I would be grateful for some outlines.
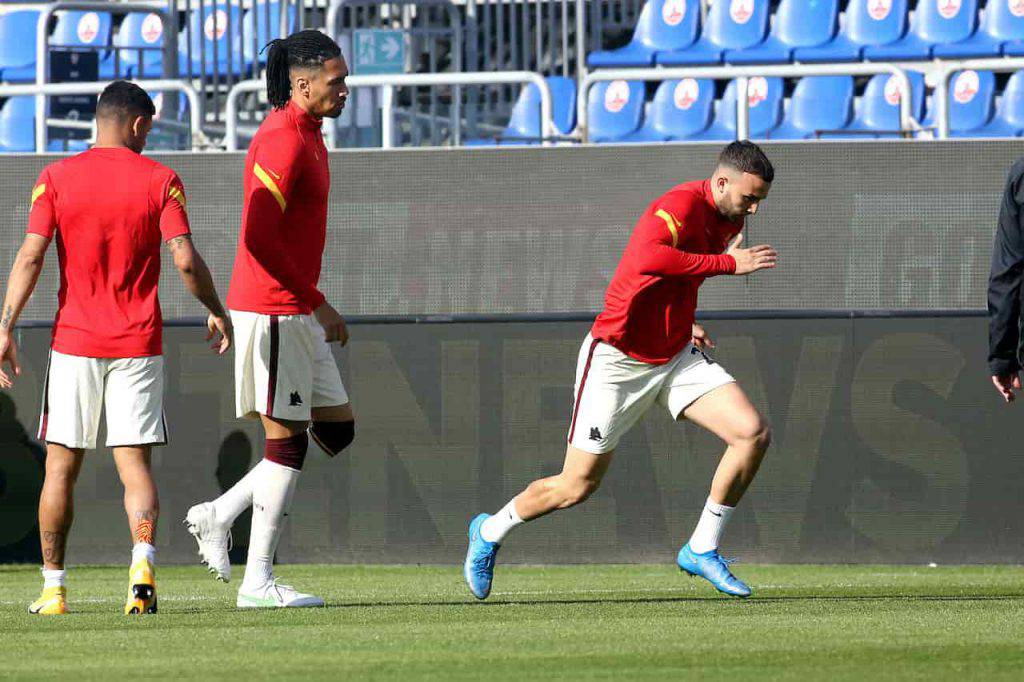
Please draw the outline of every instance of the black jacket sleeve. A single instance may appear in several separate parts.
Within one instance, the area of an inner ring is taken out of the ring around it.
[[[993,251],[988,291],[989,338],[989,366],[993,375],[1006,375],[1021,370],[1019,355],[1022,278],[1024,274],[1024,166],[1024,159],[1020,159],[1011,169],[1003,196]]]

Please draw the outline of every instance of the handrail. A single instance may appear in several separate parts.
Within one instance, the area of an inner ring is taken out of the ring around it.
[[[949,117],[948,94],[949,81],[952,74],[958,71],[970,70],[993,71],[997,72],[1014,71],[1024,69],[1024,58],[991,58],[987,59],[961,60],[957,61],[944,61],[939,63],[940,68],[934,94],[936,108],[937,130],[939,139],[947,139],[949,135]]]
[[[176,30],[176,25],[167,9],[167,3],[160,0],[121,2],[87,1],[57,2],[46,5],[41,9],[37,24],[36,47],[36,85],[42,86],[47,84],[49,68],[48,30],[49,20],[56,11],[69,10],[89,10],[123,14],[139,11],[144,11],[157,14],[161,19],[164,32],[163,60],[164,78],[173,76],[176,71],[177,57],[177,42],[176,35],[168,35],[169,28]],[[47,130],[45,125],[37,125],[35,136],[36,153],[45,152]],[[35,121],[44,121],[46,105],[45,94],[36,93],[35,110]],[[58,93],[62,94],[84,94],[82,93]]]
[[[527,83],[537,86],[541,101],[542,138],[551,138],[557,135],[552,120],[552,96],[547,82],[539,73],[520,71],[506,72],[479,72],[424,74],[409,74],[349,76],[345,83],[350,90],[359,87],[382,87],[382,148],[393,148],[393,88],[404,86],[459,85],[477,85]],[[237,99],[242,93],[261,91],[265,86],[264,80],[252,79],[239,82],[233,86],[226,96],[225,116],[226,120],[225,144],[228,151],[237,151]],[[334,126],[329,124],[325,136],[329,141],[331,148],[335,147]],[[552,141],[545,139],[541,145],[550,146]]]
[[[0,85],[0,97],[34,95],[38,98],[51,95],[96,94],[101,93],[112,81],[102,81],[101,82],[57,83],[15,85]],[[201,128],[201,123],[198,92],[189,83],[179,80],[160,79],[145,81],[146,88],[155,91],[175,90],[183,93],[189,100],[192,147],[196,149],[202,146],[203,134]],[[45,117],[40,117],[37,112],[36,125],[36,153],[45,152],[45,140],[40,148],[39,128],[46,128]]]
[[[911,93],[910,82],[904,70],[891,64],[873,63],[858,64],[827,64],[803,65],[691,67],[616,69],[596,71],[585,77],[579,89],[577,104],[577,116],[584,143],[589,135],[587,116],[589,90],[595,82],[620,80],[633,81],[661,81],[687,78],[726,79],[737,79],[737,120],[736,139],[747,139],[749,132],[748,120],[749,108],[747,93],[747,79],[755,77],[786,77],[891,74],[898,79],[901,93],[900,104],[900,126],[902,130],[911,130],[914,126],[911,110]]]

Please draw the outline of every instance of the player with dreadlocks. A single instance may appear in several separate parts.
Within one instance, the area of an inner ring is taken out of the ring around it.
[[[354,440],[354,416],[328,343],[347,343],[346,323],[317,288],[326,236],[327,205],[330,181],[327,154],[320,131],[323,118],[338,118],[345,104],[347,67],[337,43],[318,31],[306,30],[270,42],[266,75],[268,99],[273,108],[251,142],[245,165],[243,210],[241,232],[227,302],[236,332],[235,381],[237,417],[260,418],[266,434],[265,456],[243,479],[215,500],[191,507],[185,521],[198,543],[201,556],[219,580],[230,581],[227,536],[234,519],[252,504],[253,514],[247,564],[236,602],[238,607],[288,607],[323,606],[323,600],[277,582],[271,564],[311,437],[332,457]]]

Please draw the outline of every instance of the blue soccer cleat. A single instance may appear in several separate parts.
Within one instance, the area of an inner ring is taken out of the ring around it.
[[[723,559],[716,549],[705,553],[694,553],[687,542],[677,554],[677,565],[683,571],[693,576],[700,576],[709,581],[717,590],[728,595],[744,598],[751,596],[751,589],[732,574],[728,567],[734,561]]]
[[[475,597],[482,600],[490,594],[496,555],[500,545],[496,543],[488,542],[481,537],[480,530],[483,523],[490,515],[482,512],[472,520],[469,526],[469,545],[464,565],[464,576],[470,590]]]

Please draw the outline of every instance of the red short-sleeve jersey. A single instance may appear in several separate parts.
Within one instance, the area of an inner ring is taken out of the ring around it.
[[[150,356],[162,354],[162,320],[157,293],[160,270],[160,243],[190,233],[183,183],[172,170],[127,148],[95,148],[45,167],[32,191],[28,232],[56,240],[60,275],[57,314],[53,330],[52,348],[64,354],[92,357],[117,358]]]

